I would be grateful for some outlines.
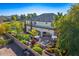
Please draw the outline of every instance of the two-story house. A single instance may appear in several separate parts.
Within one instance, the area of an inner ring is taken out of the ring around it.
[[[52,24],[52,23],[55,18],[56,15],[52,13],[46,13],[39,15],[28,20],[26,20],[26,23],[29,25],[33,24],[32,25],[32,28],[34,28],[40,32],[40,37],[44,38],[43,39],[48,39],[46,40],[45,41],[49,40],[48,41],[52,40],[51,41],[51,42],[58,37],[55,35],[54,29],[53,31],[54,27],[50,25]],[[27,30],[28,32],[31,27],[31,26],[30,26],[25,27],[27,28]],[[50,38],[47,38],[48,36]],[[45,38],[45,37],[46,37],[46,38]]]
[[[32,26],[42,27],[51,28],[52,28],[51,24],[54,19],[55,15],[56,14],[50,13],[46,13],[39,15],[28,20],[26,20],[26,23],[30,25],[31,23],[32,20]]]

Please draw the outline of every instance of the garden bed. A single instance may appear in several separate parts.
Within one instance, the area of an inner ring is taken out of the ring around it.
[[[25,54],[27,54],[27,51],[31,53],[31,54],[36,56],[40,56],[40,54],[28,47],[24,44],[23,45],[20,41],[10,34],[7,33],[6,35],[14,41],[18,46],[22,48]]]
[[[38,44],[35,46],[37,47],[31,48],[21,42],[15,37],[10,34],[7,33],[6,36],[7,34],[9,38],[10,37],[18,46],[22,48],[24,53],[27,55],[30,55],[31,54],[31,56],[42,56],[40,55],[44,56],[43,55],[44,54],[48,56],[56,56],[54,55],[56,54],[45,51],[43,52],[42,50],[42,54],[41,55],[40,50],[38,54],[37,50],[41,49],[38,47],[40,45]],[[44,51],[46,49],[43,48]],[[30,54],[29,54],[29,53],[30,53]]]

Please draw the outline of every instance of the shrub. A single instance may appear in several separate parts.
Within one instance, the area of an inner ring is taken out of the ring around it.
[[[22,34],[16,34],[16,38],[20,40],[24,40],[22,38]]]
[[[30,39],[30,35],[28,34],[17,34],[16,37],[20,40],[24,40],[28,41]]]
[[[4,46],[4,45],[8,44],[8,41],[1,39],[0,40],[0,46]]]
[[[6,29],[4,25],[2,24],[0,24],[0,34],[4,34],[6,31]]]
[[[24,44],[26,44],[26,40],[21,40],[20,42]]]
[[[35,44],[34,47],[41,47],[41,45],[39,44]]]
[[[55,53],[55,55],[60,56],[62,56],[61,51],[57,48],[47,48],[46,51],[50,53]]]
[[[43,49],[39,47],[33,47],[33,50],[39,53],[40,54],[42,54]]]
[[[23,39],[28,41],[30,39],[30,35],[28,34],[24,34],[22,35]]]
[[[37,36],[39,34],[37,30],[33,29],[29,32],[32,36]]]
[[[29,41],[30,39],[30,35],[28,34],[16,34],[16,37],[20,40],[24,40]]]

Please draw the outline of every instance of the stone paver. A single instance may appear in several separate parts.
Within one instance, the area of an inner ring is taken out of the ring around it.
[[[23,50],[18,46],[14,43],[10,44],[0,49],[0,56],[24,56]]]
[[[9,48],[3,47],[5,48],[1,48],[0,51],[0,56],[16,56],[16,55],[11,48]]]

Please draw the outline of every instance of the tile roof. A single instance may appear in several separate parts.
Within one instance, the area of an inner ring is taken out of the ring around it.
[[[54,18],[55,14],[53,13],[45,13],[40,15],[39,15],[28,20],[36,21],[45,22],[50,22],[54,20]]]

